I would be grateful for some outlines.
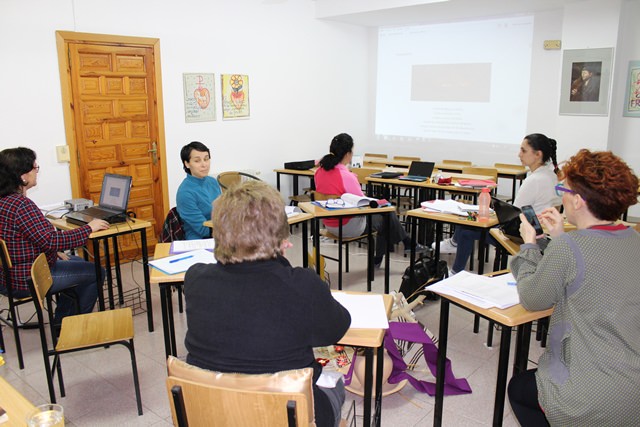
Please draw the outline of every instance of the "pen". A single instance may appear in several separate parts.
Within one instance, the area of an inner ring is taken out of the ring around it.
[[[193,255],[188,255],[190,256],[187,256],[179,258],[172,260],[169,261],[169,263],[173,263],[188,259],[193,257]]]
[[[518,283],[514,281],[511,281],[507,282],[507,285],[514,286],[518,285],[516,284]]]

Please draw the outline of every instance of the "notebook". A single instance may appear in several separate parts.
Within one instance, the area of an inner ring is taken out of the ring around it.
[[[92,219],[102,219],[110,223],[115,223],[126,222],[127,217],[126,214],[132,180],[132,176],[127,176],[108,173],[104,175],[103,180],[100,198],[99,205],[81,211],[71,212],[65,216],[67,222],[75,224],[82,225],[89,223]]]
[[[503,232],[503,234],[511,240],[516,243],[522,244],[523,242],[519,232],[520,222],[519,215],[521,211],[519,208],[494,197],[492,197],[492,206],[496,214],[496,216],[499,222],[499,227]]]
[[[405,176],[399,177],[400,180],[412,181],[417,182],[421,182],[425,181],[430,178],[436,163],[432,162],[412,161],[409,170],[408,174]]]

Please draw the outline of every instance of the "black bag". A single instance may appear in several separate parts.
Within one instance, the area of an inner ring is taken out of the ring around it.
[[[411,266],[407,267],[402,277],[402,282],[399,291],[403,293],[408,302],[412,301],[419,295],[425,295],[427,300],[438,300],[437,294],[427,290],[428,286],[448,277],[448,270],[446,261],[441,260],[437,262],[430,258],[422,257],[415,261],[414,267],[413,278],[411,274]]]

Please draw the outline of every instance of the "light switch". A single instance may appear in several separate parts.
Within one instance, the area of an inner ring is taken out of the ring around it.
[[[66,162],[70,162],[70,156],[69,149],[67,145],[59,145],[61,146],[56,146],[56,148],[57,162],[61,163]]]
[[[543,45],[545,50],[556,50],[561,49],[561,40],[545,40]]]

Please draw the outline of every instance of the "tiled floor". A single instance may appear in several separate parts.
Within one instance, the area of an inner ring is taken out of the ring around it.
[[[62,356],[62,363],[67,397],[57,399],[64,406],[67,425],[75,426],[152,425],[172,425],[165,383],[166,374],[158,289],[153,288],[153,298],[155,329],[154,333],[148,333],[146,313],[134,316],[136,333],[135,342],[144,412],[144,416],[137,416],[135,398],[128,353],[121,345]],[[474,426],[489,425],[492,420],[498,354],[499,336],[494,333],[494,348],[485,347],[487,322],[482,320],[480,334],[472,334],[473,316],[464,310],[451,306],[448,353],[456,376],[467,378],[473,390],[471,394],[446,397],[444,403],[444,426]],[[12,331],[3,325],[6,348],[5,365],[0,367],[0,374],[36,405],[49,401],[37,330],[22,330],[21,334],[25,359],[25,370],[18,369]],[[416,391],[408,384],[403,390],[383,398],[382,426],[432,426],[434,398]],[[366,288],[366,250],[353,247],[351,251],[351,272],[344,275],[344,289],[362,291]],[[418,319],[437,335],[439,319],[439,302],[429,302],[414,311]],[[391,257],[391,290],[398,290],[402,274],[409,261],[402,256],[402,250],[397,250]],[[143,283],[140,264],[136,263],[122,268],[126,288],[133,288]],[[174,303],[176,332],[178,337],[179,355],[186,354],[182,342],[186,328],[185,314],[179,314]],[[291,239],[295,246],[287,253],[293,265],[301,265],[299,230]],[[433,379],[422,360],[414,374],[421,379]],[[507,402],[504,417],[504,426],[517,426]],[[532,341],[530,359],[536,361],[542,351],[539,343]],[[381,292],[383,285],[383,270],[377,270],[374,292]],[[327,269],[333,282],[337,283],[336,263],[327,260]],[[347,402],[356,401],[357,413],[361,414],[361,398],[347,392]],[[336,252],[336,245],[331,242],[323,242],[322,252]],[[29,310],[23,308],[20,315],[24,319],[28,317]],[[6,308],[7,301],[0,298],[0,308]],[[452,255],[444,255],[451,265]]]

